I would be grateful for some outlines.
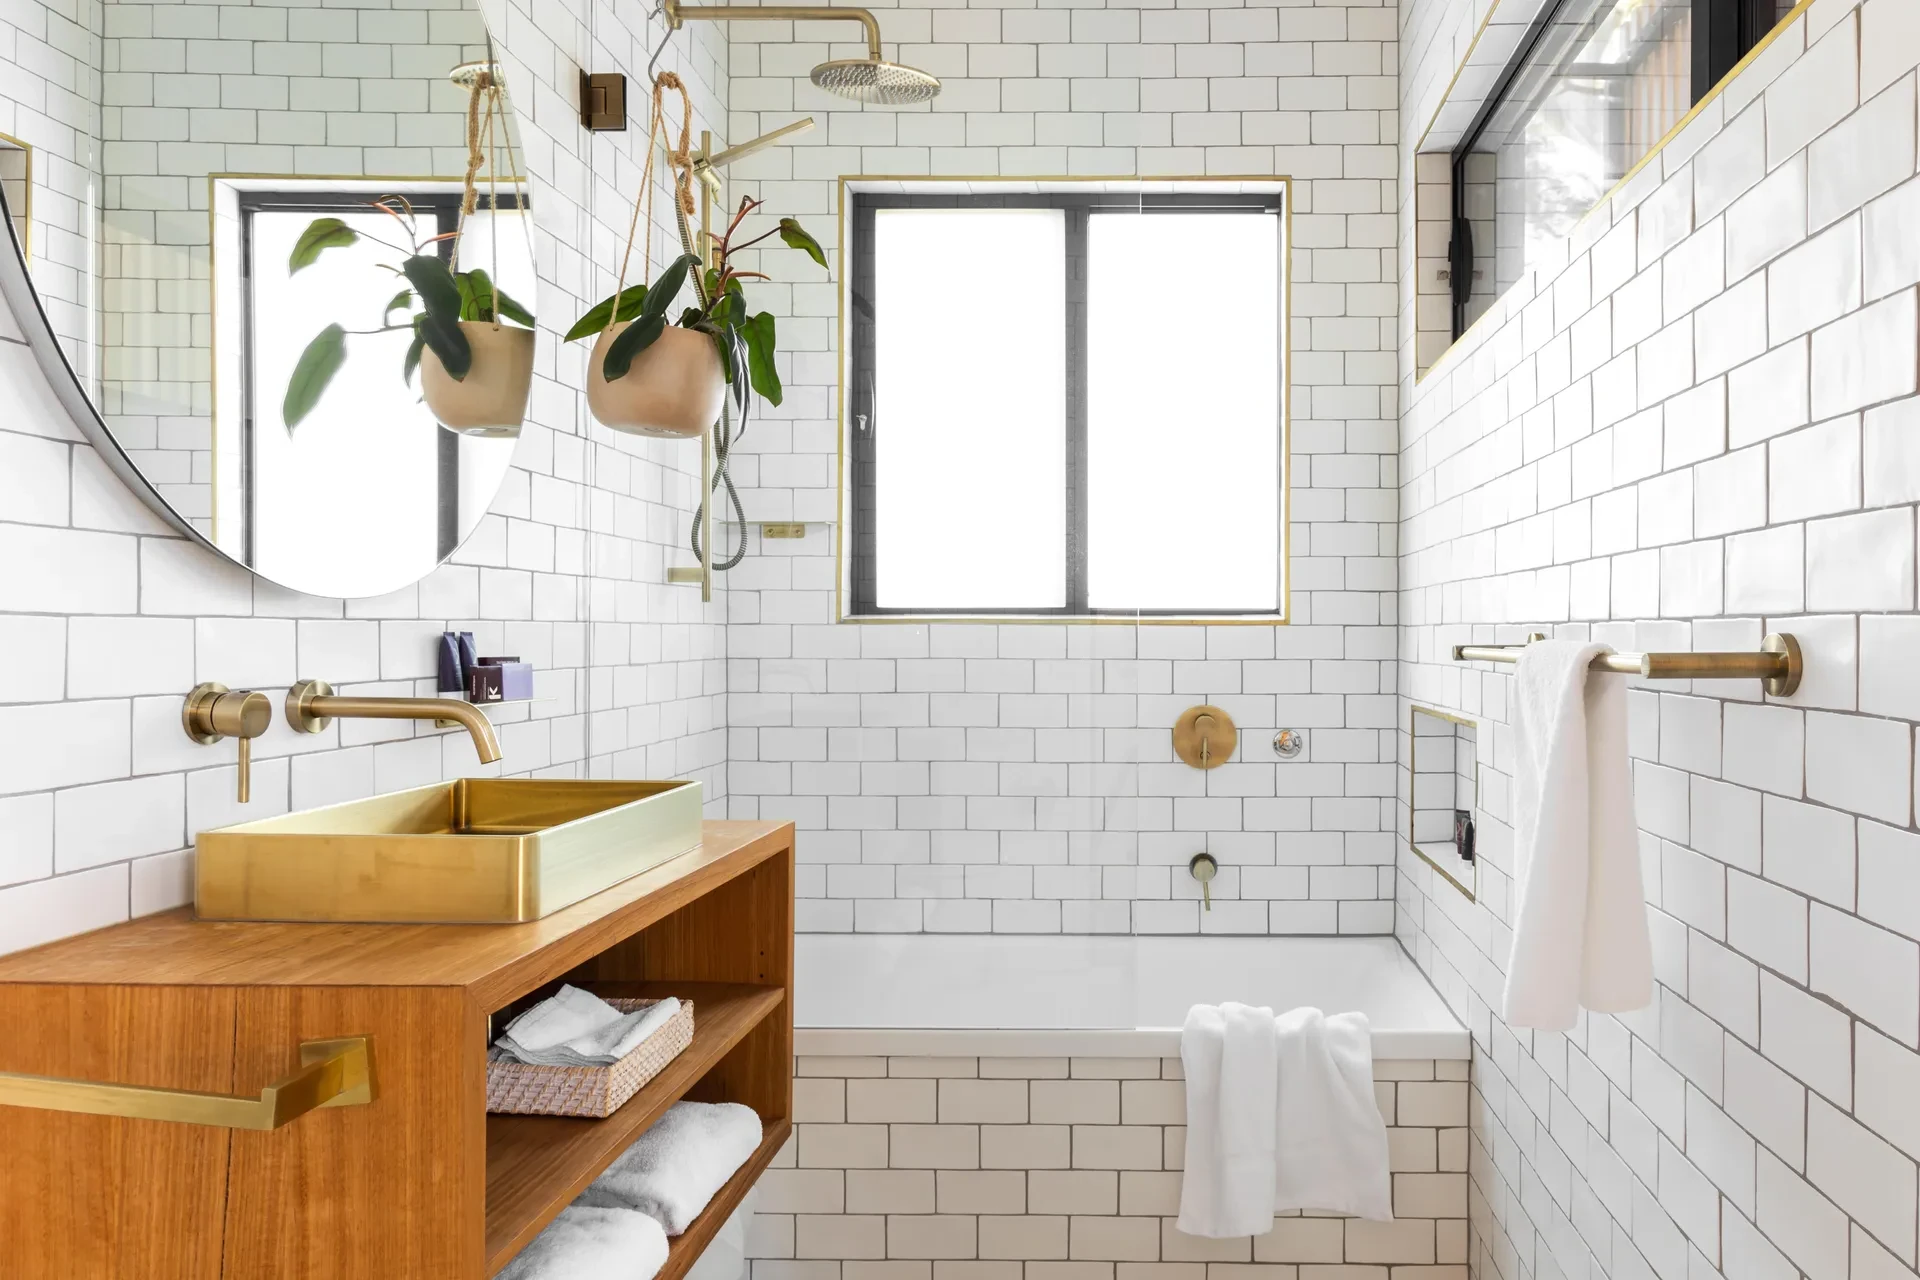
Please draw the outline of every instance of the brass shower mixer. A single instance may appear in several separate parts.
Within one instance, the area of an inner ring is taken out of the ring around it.
[[[1228,762],[1236,749],[1238,734],[1231,716],[1220,707],[1209,705],[1200,705],[1183,712],[1173,727],[1173,745],[1177,756],[1192,767],[1207,771]]]

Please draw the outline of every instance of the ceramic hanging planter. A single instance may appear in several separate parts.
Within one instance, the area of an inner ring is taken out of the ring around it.
[[[661,438],[697,438],[719,418],[726,390],[725,374],[712,338],[704,332],[667,325],[656,339],[634,357],[626,374],[610,381],[603,372],[607,351],[633,321],[618,322],[601,332],[589,359],[587,399],[594,418],[605,426],[628,433]]]
[[[462,321],[458,323],[470,346],[472,362],[464,380],[453,379],[430,346],[422,351],[419,369],[424,400],[442,425],[461,434],[498,438],[518,436],[529,402],[534,356],[534,330],[486,321]]]

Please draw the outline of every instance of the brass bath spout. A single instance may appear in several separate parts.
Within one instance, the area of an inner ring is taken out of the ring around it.
[[[442,698],[335,696],[329,683],[309,679],[291,686],[285,704],[288,722],[297,732],[322,733],[334,718],[446,721],[456,722],[468,731],[481,764],[498,762],[502,755],[493,725],[478,706],[460,699]]]

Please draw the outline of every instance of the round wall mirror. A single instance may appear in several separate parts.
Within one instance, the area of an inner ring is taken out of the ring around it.
[[[314,596],[365,597],[411,585],[448,557],[484,515],[508,470],[525,409],[533,364],[534,236],[519,139],[485,23],[473,0],[433,8],[343,9],[319,0],[177,4],[111,0],[81,9],[100,25],[65,42],[65,67],[36,65],[0,85],[0,189],[13,247],[0,247],[0,286],[61,399],[110,464],[175,526],[271,581]]]

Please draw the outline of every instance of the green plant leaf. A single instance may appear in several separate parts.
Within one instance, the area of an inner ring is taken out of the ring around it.
[[[308,226],[298,239],[289,257],[288,270],[291,275],[312,264],[324,250],[334,247],[344,247],[358,242],[360,235],[339,218],[329,216],[317,219]]]
[[[603,363],[603,375],[609,381],[617,380],[628,373],[634,359],[657,340],[666,327],[665,316],[650,315],[635,321],[608,346]]]
[[[387,305],[383,313],[382,320],[383,325],[388,324],[394,311],[410,308],[413,297],[413,291],[409,288],[400,290]]]
[[[420,254],[409,257],[401,268],[428,312],[449,326],[459,321],[462,303],[462,288],[439,255]]]
[[[822,247],[812,235],[804,230],[795,218],[787,217],[780,220],[778,227],[781,238],[789,247],[799,249],[805,252],[824,269],[829,267]]]
[[[403,363],[403,383],[410,385],[420,362],[426,342],[423,327],[425,316],[415,316],[413,320],[413,336]]]
[[[690,268],[698,264],[699,260],[695,255],[681,255],[664,269],[660,276],[646,292],[641,314],[646,317],[662,316],[683,288]]]
[[[283,402],[283,422],[289,432],[311,412],[334,376],[342,366],[346,356],[345,331],[339,324],[331,324],[321,331],[308,345],[300,357],[290,378]]]
[[[748,319],[740,328],[747,349],[749,378],[752,389],[770,405],[777,406],[782,403],[783,389],[775,364],[776,337],[774,316],[767,312],[761,312]]]
[[[472,366],[471,348],[459,324],[462,314],[462,287],[442,259],[435,255],[415,255],[407,259],[402,268],[425,308],[424,318],[416,318],[416,328],[439,359],[446,372],[457,381],[463,381]]]
[[[588,336],[597,334],[608,327],[610,320],[627,321],[637,318],[641,313],[647,290],[635,284],[624,289],[619,296],[619,315],[614,315],[615,297],[604,299],[586,312],[566,334],[563,340],[570,342]]]
[[[533,313],[496,286],[494,293],[496,308],[499,315],[530,328],[537,327]]]
[[[723,368],[723,379],[730,384],[734,381],[735,373],[733,355],[732,333],[709,320],[701,320],[696,323],[682,326],[708,335],[713,341]]]
[[[455,273],[455,280],[461,296],[460,320],[465,321],[483,321],[492,319],[493,303],[493,288],[490,278],[483,270],[476,269],[466,272]]]
[[[463,381],[472,366],[471,346],[457,322],[448,322],[429,311],[415,318],[416,332],[434,353],[447,373],[456,381]]]

